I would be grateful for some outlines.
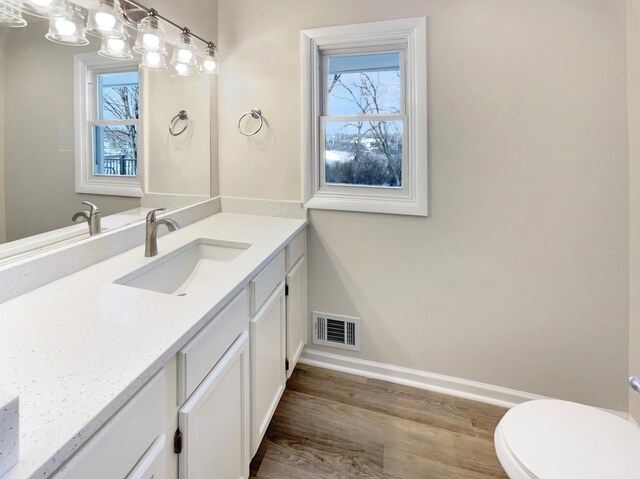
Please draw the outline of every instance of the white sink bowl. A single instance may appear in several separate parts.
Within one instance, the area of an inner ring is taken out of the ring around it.
[[[251,244],[201,238],[193,241],[158,259],[116,280],[116,284],[148,290],[171,295],[185,296],[200,285],[209,283],[222,268],[249,248]]]

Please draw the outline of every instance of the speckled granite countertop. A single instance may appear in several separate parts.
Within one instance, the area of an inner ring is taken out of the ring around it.
[[[49,476],[116,412],[130,398],[239,291],[248,283],[249,279],[280,251],[307,223],[302,220],[220,213],[158,239],[159,255],[155,258],[145,258],[143,245],[0,305],[0,389],[18,394],[20,401],[20,462],[1,479],[12,479]],[[113,284],[114,280],[200,237],[248,243],[253,245],[226,266],[206,294],[179,297]]]

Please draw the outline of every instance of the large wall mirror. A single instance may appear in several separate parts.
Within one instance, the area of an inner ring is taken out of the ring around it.
[[[74,214],[89,208],[81,203],[87,201],[97,205],[101,212],[103,231],[109,231],[143,218],[149,209],[157,207],[178,207],[210,197],[210,76],[198,75],[187,78],[174,78],[171,71],[149,71],[138,67],[138,57],[129,62],[108,59],[96,54],[101,47],[99,39],[90,37],[90,44],[83,46],[62,45],[44,39],[49,27],[48,20],[24,15],[29,25],[21,28],[0,27],[0,265],[36,252],[90,236],[88,222],[71,220]],[[181,134],[174,136],[169,132],[169,124],[183,110],[187,119],[176,118],[174,134],[186,127]]]

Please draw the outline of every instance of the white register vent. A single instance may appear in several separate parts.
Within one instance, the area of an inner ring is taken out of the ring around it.
[[[351,350],[360,351],[360,334],[361,322],[358,318],[317,312],[313,311],[313,343],[321,345]]]

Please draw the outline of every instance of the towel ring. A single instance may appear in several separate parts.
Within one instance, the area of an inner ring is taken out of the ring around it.
[[[237,128],[240,133],[245,136],[253,136],[259,132],[263,126],[264,122],[260,108],[254,108],[249,112],[243,114],[238,121]],[[246,132],[242,130],[241,124],[244,118],[250,115],[253,119],[260,120],[259,126],[255,130],[251,132]]]
[[[185,132],[189,125],[188,113],[184,110],[182,110],[170,120],[169,131],[172,136],[178,136]],[[185,125],[180,131],[176,132],[174,131],[177,124],[180,120],[185,121]]]

